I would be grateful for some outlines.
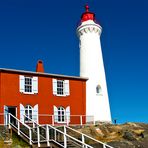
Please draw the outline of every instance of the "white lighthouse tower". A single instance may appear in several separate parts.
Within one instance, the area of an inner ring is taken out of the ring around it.
[[[89,8],[87,4],[85,7],[87,11],[83,13],[81,17],[81,24],[80,24],[77,29],[77,33],[80,41],[79,47],[80,45],[80,76],[83,77],[88,77],[88,80],[86,84],[86,115],[89,116],[94,116],[95,121],[107,122],[111,122],[111,117],[109,101],[108,96],[104,66],[103,61],[101,48],[100,37],[102,31],[102,27],[97,23],[95,21],[95,14],[91,12],[89,12]],[[89,121],[89,119],[86,120]]]

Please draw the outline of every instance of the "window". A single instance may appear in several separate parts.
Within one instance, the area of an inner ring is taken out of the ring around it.
[[[64,93],[64,81],[62,80],[57,80],[57,94],[59,95],[63,95]]]
[[[54,121],[58,123],[69,123],[70,121],[70,106],[66,107],[66,109],[63,107],[62,106],[58,107],[54,106]]]
[[[25,108],[25,115],[28,117],[25,117],[25,122],[29,122],[30,120],[31,118],[32,120],[32,107],[29,105],[28,104]]]
[[[25,92],[32,92],[32,78],[30,77],[25,77]]]
[[[24,121],[27,122],[29,122],[29,119],[28,118],[32,119],[33,120],[38,123],[38,105],[37,103],[34,107],[29,105],[25,106],[22,104],[20,104],[20,121],[24,123]],[[27,117],[23,116],[26,115]]]
[[[69,86],[69,80],[61,80],[53,79],[53,94],[59,96],[66,96],[70,95]]]
[[[19,81],[20,85],[20,91],[21,93],[30,94],[34,94],[38,93],[38,77],[28,77],[20,75],[20,81],[19,79],[20,83]]]
[[[101,94],[102,92],[101,86],[99,85],[97,85],[96,88],[96,94]]]
[[[58,110],[58,122],[65,122],[65,109],[63,107],[59,107]]]

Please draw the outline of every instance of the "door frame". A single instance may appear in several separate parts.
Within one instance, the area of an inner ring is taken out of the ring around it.
[[[4,125],[8,125],[8,118],[9,108],[15,108],[15,115],[14,115],[17,119],[17,106],[10,106],[4,105]]]

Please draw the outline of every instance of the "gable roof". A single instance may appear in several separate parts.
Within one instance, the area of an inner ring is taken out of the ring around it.
[[[57,78],[63,78],[74,79],[86,81],[88,80],[88,78],[75,76],[62,75],[58,74],[45,73],[39,72],[34,72],[30,71],[20,70],[12,69],[0,68],[0,72],[14,73],[19,74],[33,75],[36,76],[50,77]]]

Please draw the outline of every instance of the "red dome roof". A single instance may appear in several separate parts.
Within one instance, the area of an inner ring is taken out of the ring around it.
[[[95,20],[95,14],[91,12],[89,12],[89,6],[87,4],[85,7],[86,11],[82,14],[81,18],[81,22],[83,22],[89,20]]]

